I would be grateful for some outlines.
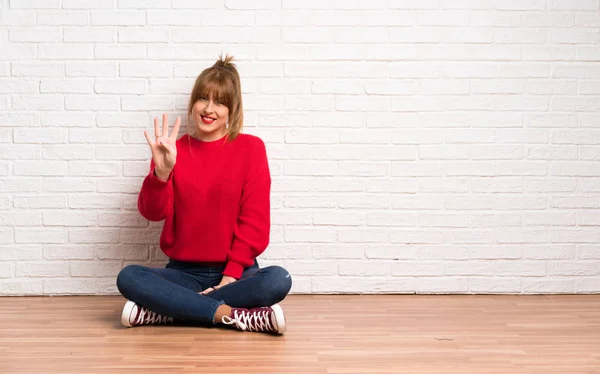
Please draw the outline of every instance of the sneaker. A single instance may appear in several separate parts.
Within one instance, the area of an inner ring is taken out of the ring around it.
[[[132,327],[141,325],[154,324],[165,324],[173,322],[173,318],[160,315],[160,314],[153,312],[146,308],[139,305],[134,302],[129,300],[126,303],[123,310],[122,315],[121,321],[124,326],[128,327]]]
[[[274,306],[248,309],[240,308],[232,308],[230,316],[225,316],[222,318],[222,322],[227,325],[233,325],[239,329],[245,331],[251,331],[268,332],[280,334],[284,333],[286,329],[286,323],[284,314],[282,308],[277,304],[272,305]]]

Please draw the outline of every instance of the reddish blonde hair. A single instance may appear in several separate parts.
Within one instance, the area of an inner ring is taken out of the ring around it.
[[[229,112],[227,135],[228,139],[233,140],[240,134],[243,127],[243,112],[240,77],[236,67],[232,62],[233,56],[226,55],[224,59],[221,54],[218,60],[214,63],[212,67],[205,69],[197,78],[191,93],[188,108],[188,123],[190,123],[193,105],[202,97],[211,98],[224,104],[228,108]]]

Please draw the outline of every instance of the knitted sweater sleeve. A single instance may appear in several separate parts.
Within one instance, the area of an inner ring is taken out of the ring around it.
[[[154,172],[155,168],[154,162],[151,161],[149,174],[144,179],[138,198],[138,209],[143,217],[151,221],[160,221],[166,218],[172,210],[174,201],[173,198],[173,187],[172,172],[169,176],[167,181],[163,181],[157,178]]]
[[[234,237],[223,274],[239,279],[244,269],[254,264],[254,259],[266,249],[269,243],[270,233],[270,201],[271,179],[266,150],[264,142],[257,137],[258,141],[254,144],[250,166],[243,188],[240,206],[240,211],[234,231]]]

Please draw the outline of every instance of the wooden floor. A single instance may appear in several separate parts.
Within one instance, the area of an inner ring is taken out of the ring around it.
[[[145,326],[128,329],[120,326],[120,314],[125,299],[118,297],[0,297],[0,373],[339,373],[600,373],[600,295],[528,296],[473,296],[395,295],[377,296],[291,295],[282,303],[288,322],[288,332],[280,337],[220,328],[204,328],[181,326]]]

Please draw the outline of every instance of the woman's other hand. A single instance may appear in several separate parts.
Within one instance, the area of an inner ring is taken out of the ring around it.
[[[203,295],[204,295],[215,290],[219,289],[219,288],[236,281],[236,279],[232,277],[224,275],[219,285],[212,287],[209,288],[199,293]]]

